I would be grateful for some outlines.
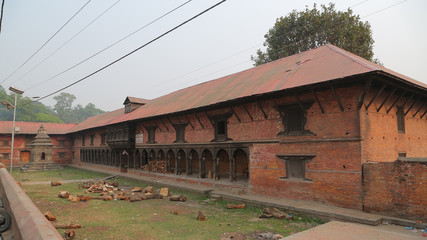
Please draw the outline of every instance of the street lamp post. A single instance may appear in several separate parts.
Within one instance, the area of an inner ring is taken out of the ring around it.
[[[11,153],[10,169],[10,173],[12,176],[13,163],[14,147],[14,143],[15,125],[16,110],[17,102],[17,94],[22,94],[25,92],[21,90],[11,86],[9,89],[11,91],[15,93],[15,100],[14,105],[13,105],[7,101],[2,101],[1,103],[6,106],[6,108],[10,109],[14,108],[13,119],[12,134]]]

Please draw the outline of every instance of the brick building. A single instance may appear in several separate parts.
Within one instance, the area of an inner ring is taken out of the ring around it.
[[[47,123],[25,122],[16,122],[15,125],[14,154],[13,165],[18,167],[30,162],[32,146],[31,145],[41,125],[43,125],[52,141],[53,145],[53,159],[58,163],[63,164],[70,163],[73,157],[73,152],[72,147],[73,141],[71,135],[66,135],[66,132],[78,124],[60,123]],[[12,121],[0,121],[0,161],[6,165],[10,165],[11,145],[12,141],[11,140]]]
[[[65,138],[73,140],[72,152],[74,156],[71,162],[99,169],[105,169],[210,186],[226,190],[263,194],[292,199],[315,201],[333,205],[369,211],[380,211],[394,215],[423,216],[427,215],[427,182],[426,178],[427,136],[427,85],[365,60],[332,45],[327,45],[218,79],[180,90],[152,100],[127,97],[124,102],[125,108],[90,118],[66,131]],[[398,200],[398,194],[407,196],[405,202]],[[390,169],[394,169],[393,181],[389,179]],[[416,169],[416,177],[411,177],[411,171]],[[378,194],[379,185],[383,192]]]

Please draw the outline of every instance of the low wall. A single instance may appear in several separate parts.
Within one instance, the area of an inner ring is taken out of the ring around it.
[[[386,215],[413,219],[417,219],[427,221],[427,158],[400,158],[393,162],[375,162],[363,164],[363,174],[364,200],[363,207],[366,212],[377,212]]]
[[[11,216],[12,220],[11,228],[7,231],[3,233],[5,239],[17,239],[48,240],[56,240],[63,239],[53,226],[42,214],[5,168],[3,164],[0,164],[0,196],[4,203],[5,208]]]

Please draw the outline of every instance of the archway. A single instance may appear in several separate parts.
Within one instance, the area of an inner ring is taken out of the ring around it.
[[[213,173],[214,165],[213,156],[210,150],[207,149],[202,152],[201,171],[201,178],[208,178],[212,179],[213,177]]]
[[[157,154],[157,172],[161,173],[165,173],[166,171],[166,166],[165,155],[163,150],[159,150]]]
[[[234,153],[233,155],[234,159],[234,165],[235,165],[234,169],[234,173],[233,180],[239,180],[248,181],[249,179],[249,160],[247,154],[244,150],[240,149],[237,149]]]
[[[147,171],[148,171],[148,152],[145,150],[143,150],[142,155],[142,162],[141,169]]]
[[[217,165],[215,179],[218,180],[222,178],[226,179],[224,178],[230,177],[231,170],[230,169],[230,161],[228,153],[223,149],[222,149],[217,152]]]
[[[178,154],[177,155],[177,169],[176,174],[179,175],[186,173],[186,161],[187,161],[185,152],[183,150],[179,150]]]
[[[157,171],[156,170],[156,166],[155,168],[156,162],[156,154],[154,150],[151,150],[149,154],[149,160],[148,167],[148,171],[153,172]]]
[[[141,155],[139,150],[137,149],[135,153],[135,169],[140,169],[141,165]]]
[[[189,153],[189,158],[188,175],[192,175],[199,176],[199,158],[198,154],[195,150],[191,150]]]
[[[129,153],[125,150],[123,150],[121,154],[120,168],[120,172],[125,173],[127,172],[129,161]]]
[[[166,168],[167,168],[166,172],[172,174],[176,172],[175,156],[175,152],[174,154],[173,150],[169,150],[167,153],[166,160]]]

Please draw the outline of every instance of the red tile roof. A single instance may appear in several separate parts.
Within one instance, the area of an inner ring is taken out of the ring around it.
[[[148,102],[143,106],[125,115],[123,109],[93,117],[87,120],[70,130],[70,132],[79,131],[95,127],[168,114],[207,106],[247,97],[259,95],[287,89],[335,80],[371,72],[382,72],[396,77],[402,81],[427,91],[427,85],[359,57],[335,46],[329,44],[265,64],[237,73],[214,80],[176,91]]]
[[[19,132],[15,132],[15,134],[36,134],[39,129],[41,125],[43,125],[49,135],[56,134],[64,134],[69,131],[72,127],[76,126],[78,124],[72,123],[51,123],[29,122],[15,122],[15,127],[19,127]],[[12,130],[13,122],[11,121],[0,121],[0,134],[11,134]]]

